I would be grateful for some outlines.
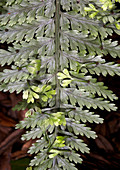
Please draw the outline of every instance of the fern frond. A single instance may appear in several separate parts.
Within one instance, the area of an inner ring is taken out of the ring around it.
[[[112,62],[107,63],[104,56],[110,54],[113,58],[120,57],[120,46],[117,41],[113,41],[108,37],[112,37],[113,33],[120,35],[119,16],[119,10],[116,9],[115,3],[109,1],[109,5],[100,0],[83,0],[81,1],[73,0],[6,0],[5,10],[0,16],[0,43],[8,43],[8,50],[0,49],[0,66],[11,65],[11,69],[4,69],[0,74],[0,91],[22,93],[22,100],[12,109],[17,110],[26,110],[25,119],[15,126],[21,129],[25,128],[29,130],[22,137],[23,140],[37,139],[35,143],[30,147],[28,153],[33,154],[37,154],[30,163],[31,167],[26,169],[32,169],[32,165],[35,170],[76,170],[75,164],[81,163],[82,160],[77,152],[78,150],[83,153],[89,153],[89,147],[79,138],[84,135],[89,138],[95,139],[97,137],[96,133],[86,126],[86,122],[94,123],[103,123],[103,119],[99,117],[96,113],[89,110],[90,108],[111,111],[115,111],[117,108],[114,103],[109,102],[118,99],[113,92],[106,87],[103,82],[98,82],[93,75],[101,75],[106,76],[107,74],[114,76],[115,74],[120,75],[120,69],[119,65]],[[114,10],[112,16],[110,10]]]
[[[86,33],[87,33],[87,29],[89,34],[89,30],[90,30],[91,35],[95,36],[99,36],[98,35],[99,32],[103,39],[104,38],[108,36],[108,35],[112,35],[113,31],[111,28],[104,28],[102,24],[102,22],[96,20],[96,21],[89,18],[84,17],[80,14],[72,13],[73,14],[69,13],[63,13],[61,17],[62,21],[62,28],[67,28],[67,27],[64,27],[67,25],[64,26],[64,23],[69,22],[67,23],[71,24],[72,30],[77,30],[82,31]],[[68,28],[68,29],[70,28],[68,27]]]
[[[44,139],[46,138],[41,138],[41,140],[37,140],[35,144],[32,145],[29,149],[28,153],[33,154],[33,153],[37,153],[44,149],[45,148],[49,147],[48,146],[48,144],[46,140]]]
[[[79,150],[83,153],[86,153],[84,152],[89,153],[89,150],[86,144],[84,143],[83,142],[81,139],[77,139],[74,137],[68,137],[70,138],[66,138],[66,140],[65,140],[67,145],[71,147],[72,148],[76,148],[74,149]]]
[[[26,70],[23,70],[19,71],[15,69],[16,70],[12,70],[6,69],[2,72],[4,73],[0,73],[0,81],[3,81],[5,83],[18,81],[23,80],[27,80],[29,77],[29,75]]]
[[[59,156],[58,158],[57,156],[57,162],[59,162],[59,167],[61,167],[66,170],[76,170],[78,169],[74,167],[74,164],[70,163],[69,162],[67,159],[63,159],[63,158]]]
[[[9,84],[5,84],[5,83],[0,84],[0,90],[2,91],[3,89],[4,92],[9,91],[11,93],[15,92],[16,90],[16,93],[20,93],[21,91],[25,90],[26,86],[27,86],[27,82],[25,81],[19,81],[21,82],[12,83],[10,82]]]
[[[96,98],[96,99],[88,97],[89,95],[87,93],[83,92],[80,90],[71,90],[65,89],[61,92],[66,94],[66,99],[64,94],[64,96],[62,96],[62,100],[67,101],[68,96],[72,105],[75,105],[76,101],[82,109],[83,106],[86,106],[88,108],[93,107],[95,109],[98,107],[103,110],[105,109],[109,111],[112,110],[116,110],[117,108],[116,109],[115,104],[113,104],[106,100],[106,101],[104,100],[103,102],[103,98]]]
[[[103,119],[98,116],[100,115],[96,115],[92,112],[87,111],[89,110],[84,110],[77,108],[75,108],[75,110],[68,112],[68,116],[71,118],[73,118],[74,116],[75,120],[79,120],[85,123],[85,122],[89,121],[87,122],[94,123],[92,122],[98,123],[102,123],[103,121]]]
[[[120,75],[120,69],[119,64],[115,64],[112,62],[108,62],[110,63],[99,64],[95,67],[94,68],[90,68],[89,70],[91,74],[95,74],[100,75],[101,72],[103,76],[106,76],[108,74],[112,76],[116,75],[114,74]]]
[[[108,98],[112,101],[117,99],[116,95],[114,94],[113,93],[110,89],[109,91],[107,86],[106,85],[105,87],[103,82],[97,82],[97,80],[92,78],[93,77],[87,76],[82,76],[85,75],[81,73],[81,75],[79,72],[79,74],[75,72],[71,71],[70,74],[71,72],[71,76],[73,76],[73,79],[72,84],[73,84],[77,85],[79,89],[83,89],[87,92],[91,93],[92,94],[96,94],[96,93],[100,96],[102,96],[107,99]],[[115,66],[116,70],[113,71],[116,71],[117,69],[118,68],[119,71],[119,67],[116,67]],[[102,69],[101,71],[103,71]],[[92,68],[91,69],[92,71]]]
[[[88,137],[89,139],[90,137],[94,139],[95,137],[96,139],[96,133],[92,131],[91,130],[90,128],[85,126],[85,124],[80,124],[80,123],[69,118],[66,118],[67,125],[67,129],[68,127],[69,131],[73,131],[77,136],[79,133],[82,137],[84,135]]]
[[[42,132],[40,128],[38,127],[36,128],[35,128],[30,131],[26,131],[26,135],[25,133],[22,137],[22,140],[27,140],[31,139],[40,138],[42,136]]]

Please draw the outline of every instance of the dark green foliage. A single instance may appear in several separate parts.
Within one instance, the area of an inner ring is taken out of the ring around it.
[[[6,12],[6,11],[4,7],[4,6],[6,2],[6,0],[0,0],[0,14],[2,14]]]
[[[98,82],[94,75],[101,75],[106,76],[107,74],[114,76],[115,74],[120,75],[120,69],[119,65],[112,62],[106,62],[104,55],[110,54],[112,58],[120,57],[120,47],[117,41],[113,41],[109,38],[114,33],[120,34],[119,27],[119,18],[118,14],[119,10],[115,6],[114,2],[111,7],[111,0],[107,5],[105,0],[84,0],[80,1],[74,0],[8,0],[6,4],[7,14],[1,15],[0,20],[1,29],[0,30],[0,42],[2,43],[7,42],[11,46],[6,50],[0,49],[0,63],[2,66],[6,65],[11,65],[11,69],[5,69],[0,74],[0,90],[19,93],[23,92],[23,99],[14,109],[20,110],[29,109],[26,113],[26,118],[17,125],[16,128],[23,128],[30,129],[22,137],[23,140],[38,139],[30,148],[28,153],[37,155],[30,161],[30,166],[33,166],[35,170],[45,170],[49,169],[54,170],[75,170],[75,164],[83,162],[77,151],[84,153],[89,153],[89,148],[82,140],[77,137],[80,135],[95,139],[97,135],[92,129],[86,126],[85,122],[96,123],[102,123],[103,119],[89,110],[92,108],[110,111],[117,109],[113,101],[118,98],[101,82]],[[32,170],[32,167],[26,169]],[[110,15],[112,11],[114,14]]]

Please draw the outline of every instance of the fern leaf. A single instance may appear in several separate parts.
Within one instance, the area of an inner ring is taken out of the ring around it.
[[[72,121],[71,119],[67,118],[66,117],[67,125],[68,130],[70,128],[73,132],[74,130],[74,132],[77,136],[79,134],[83,136],[84,135],[86,135],[89,139],[90,137],[94,139],[95,137],[96,139],[96,135],[95,132],[91,131],[91,129],[87,127],[86,128],[84,124],[79,124],[79,122]]]
[[[120,69],[119,65],[112,62],[106,62],[105,56],[109,54],[112,58],[120,57],[120,46],[117,41],[113,41],[110,37],[112,37],[113,33],[120,34],[119,17],[119,11],[116,7],[114,2],[110,1],[107,5],[107,1],[87,0],[78,1],[74,0],[6,0],[5,9],[0,16],[0,43],[7,43],[8,49],[0,49],[0,66],[11,65],[11,69],[4,69],[0,73],[0,91],[9,92],[23,93],[22,100],[12,109],[17,110],[26,110],[25,119],[15,126],[16,128],[25,129],[29,129],[22,137],[23,140],[38,139],[30,148],[28,152],[31,154],[37,154],[30,163],[31,167],[26,169],[32,169],[32,165],[35,170],[76,170],[75,164],[81,163],[82,160],[77,152],[78,150],[83,153],[89,153],[89,148],[79,137],[84,136],[95,139],[97,137],[96,133],[86,126],[86,122],[94,123],[103,123],[103,119],[99,117],[96,113],[90,111],[91,107],[94,109],[100,108],[102,110],[115,111],[117,108],[114,103],[109,102],[118,99],[113,92],[106,87],[103,82],[98,82],[94,75],[107,75],[114,76],[115,74],[120,75]],[[111,15],[110,10],[115,12]]]
[[[77,167],[76,169],[72,163],[68,163],[70,162],[66,159],[63,159],[63,158],[59,156],[58,158],[57,156],[57,160],[59,163],[59,167],[62,167],[63,169],[64,170],[77,170]]]

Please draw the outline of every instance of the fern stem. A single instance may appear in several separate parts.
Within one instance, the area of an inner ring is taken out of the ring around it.
[[[56,107],[58,107],[59,109],[60,105],[60,82],[57,76],[58,70],[59,72],[60,64],[60,49],[59,51],[60,45],[60,0],[56,0],[56,6],[55,21],[55,70],[56,74],[55,78],[56,84]]]

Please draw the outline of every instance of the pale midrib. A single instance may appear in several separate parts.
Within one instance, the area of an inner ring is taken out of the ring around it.
[[[60,70],[59,71],[60,65],[60,48],[59,50],[60,46],[60,0],[56,0],[56,6],[55,21],[55,70],[56,74],[55,78],[56,84],[56,107],[59,108],[60,108],[60,82],[57,76],[57,74]]]

